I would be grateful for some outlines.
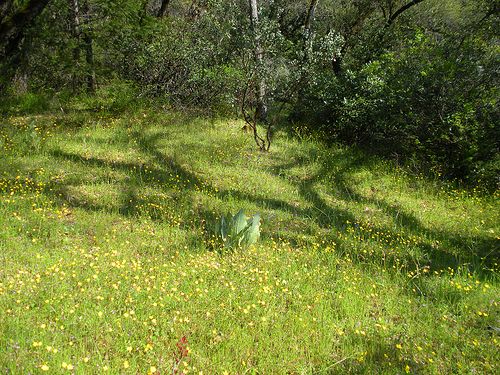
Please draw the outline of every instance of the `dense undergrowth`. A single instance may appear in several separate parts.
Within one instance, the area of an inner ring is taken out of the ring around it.
[[[410,165],[397,165],[348,147],[326,147],[312,140],[293,138],[278,130],[274,135],[272,151],[259,153],[239,121],[228,119],[207,120],[154,107],[131,108],[121,113],[108,106],[74,101],[57,111],[11,114],[2,120],[0,130],[0,249],[0,327],[0,372],[8,374],[68,373],[211,374],[311,374],[367,373],[402,374],[498,373],[500,356],[499,288],[500,191],[489,192],[480,185],[467,189],[421,173]],[[221,215],[241,209],[261,215],[261,240],[247,251],[222,252],[213,235],[214,224]]]

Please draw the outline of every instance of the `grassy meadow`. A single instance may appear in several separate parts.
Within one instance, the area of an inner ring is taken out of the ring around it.
[[[228,119],[209,120],[159,108],[124,108],[118,111],[107,105],[90,106],[88,102],[75,100],[59,109],[28,115],[12,110],[0,122],[0,374],[348,374],[500,374],[500,192],[443,183],[438,176],[422,175],[416,166],[386,161],[354,149],[322,146],[300,129],[296,138],[283,131],[275,131],[270,153],[260,153],[240,121]],[[215,221],[223,214],[236,212],[243,207],[248,214],[261,213],[261,238],[255,247],[233,251],[222,250],[213,232]]]

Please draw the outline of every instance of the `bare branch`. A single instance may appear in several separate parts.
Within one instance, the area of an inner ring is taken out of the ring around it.
[[[390,16],[387,21],[386,27],[389,27],[396,19],[398,17],[404,12],[410,8],[426,0],[414,0],[409,3],[399,8],[394,14],[390,15]]]
[[[257,123],[256,110],[254,110],[253,101],[253,95],[254,85],[258,75],[256,75],[248,81],[244,90],[242,100],[242,112],[244,119],[247,124],[253,131],[254,139],[257,145],[262,151],[266,151],[266,143],[263,138],[258,135],[257,127]],[[251,118],[250,118],[245,108],[247,91],[250,93],[250,108]]]

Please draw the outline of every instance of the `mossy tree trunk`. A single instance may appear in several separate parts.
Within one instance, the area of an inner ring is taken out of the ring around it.
[[[0,2],[0,61],[11,56],[17,49],[24,36],[25,29],[29,27],[31,23],[43,10],[49,2],[51,0],[30,0],[23,6],[18,9],[14,9],[14,1],[10,0]]]

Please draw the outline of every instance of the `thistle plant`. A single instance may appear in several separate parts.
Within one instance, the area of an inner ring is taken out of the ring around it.
[[[244,209],[240,209],[236,215],[232,216],[229,214],[225,216],[223,215],[215,225],[215,235],[217,239],[221,239],[225,250],[234,250],[238,248],[245,248],[256,243],[260,235],[260,214],[257,213],[247,220],[247,218]]]

